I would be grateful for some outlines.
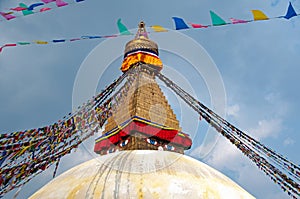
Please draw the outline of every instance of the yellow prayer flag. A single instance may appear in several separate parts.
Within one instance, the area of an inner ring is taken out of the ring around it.
[[[260,20],[268,20],[269,19],[262,11],[258,10],[252,10],[253,17],[255,21]]]
[[[163,27],[159,25],[154,25],[150,27],[156,32],[167,32],[168,30]]]
[[[33,41],[37,44],[48,44],[48,42],[39,40]]]
[[[20,156],[31,146],[25,146],[27,147],[23,147],[22,150],[17,152],[13,157]]]

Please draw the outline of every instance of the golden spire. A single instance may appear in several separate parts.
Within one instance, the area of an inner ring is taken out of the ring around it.
[[[124,72],[131,70],[128,74],[128,78],[116,96],[114,97],[110,114],[105,125],[105,129],[102,136],[96,139],[94,151],[99,154],[105,154],[119,150],[167,150],[182,153],[191,147],[192,142],[188,135],[181,132],[180,126],[175,114],[155,79],[155,74],[162,69],[163,65],[158,56],[158,48],[157,44],[149,39],[144,22],[140,22],[135,38],[127,43],[121,69]]]
[[[129,53],[133,51],[140,50],[148,50],[158,56],[158,45],[153,41],[148,38],[148,35],[145,27],[145,23],[144,22],[140,22],[138,28],[138,30],[134,39],[130,41],[126,44],[124,53],[124,57]]]

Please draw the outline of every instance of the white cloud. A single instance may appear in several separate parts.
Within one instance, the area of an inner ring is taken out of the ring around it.
[[[231,144],[228,140],[224,139],[220,139],[220,140],[213,151],[211,155],[208,159],[207,162],[214,167],[218,169],[224,169],[234,171],[238,170],[243,163],[243,159],[245,159],[241,156],[241,152],[238,151],[235,146]]]
[[[269,92],[271,93],[267,93],[264,98],[269,104],[273,110],[273,112],[274,116],[279,117],[284,117],[287,113],[289,110],[289,104],[285,101],[282,98],[281,94],[278,92]],[[273,108],[276,107],[275,109]]]
[[[222,137],[217,144],[209,156],[205,160],[206,163],[216,169],[223,173],[232,173],[231,178],[242,187],[252,194],[256,197],[259,196],[264,195],[264,198],[272,199],[275,198],[288,198],[286,194],[282,192],[279,186],[271,182],[269,178],[261,171],[245,156],[232,144],[226,139]],[[277,119],[272,119],[270,120],[263,120],[258,122],[257,126],[252,128],[252,132],[259,138],[263,138],[270,137],[275,135],[282,129],[281,120]],[[201,157],[201,152],[204,148],[200,146],[190,153],[195,157]]]
[[[282,191],[281,193],[280,187],[275,184],[271,183],[270,179],[261,171],[245,156],[232,144],[226,139],[222,137],[214,148],[210,154],[205,160],[205,162],[223,173],[231,173],[231,177],[235,178],[233,180],[248,191],[255,196],[265,195],[264,199],[265,198],[286,198],[287,196]],[[258,140],[270,137],[276,137],[279,133],[283,129],[282,120],[278,118],[272,118],[268,120],[261,120],[257,122],[255,126],[251,127],[248,134]],[[206,149],[201,146],[193,150],[191,153],[192,156],[200,158],[201,156],[201,151]],[[226,112],[230,112],[232,116],[237,114],[239,109],[239,105],[234,105],[229,108]],[[292,144],[292,139],[286,139],[286,143]]]
[[[266,101],[272,104],[274,104],[278,101],[279,95],[279,93],[278,93],[270,92],[272,93],[268,93],[264,98]]]
[[[240,109],[239,105],[237,104],[230,106],[227,107],[227,115],[229,116],[238,117],[238,116]]]
[[[240,160],[239,154],[241,154],[229,141],[224,139],[220,139],[218,143],[216,145],[208,158],[208,163],[219,168],[231,168],[227,166],[229,165],[236,164],[237,160]],[[283,129],[282,124],[282,120],[280,119],[272,119],[268,120],[263,120],[259,121],[255,127],[249,129],[250,133],[246,133],[258,140],[269,137],[276,137],[281,130]],[[206,151],[206,146],[201,145],[193,150],[190,154],[195,157],[201,158],[202,156],[203,151]],[[233,161],[228,162],[228,159],[233,160]],[[238,163],[242,165],[242,162]],[[239,167],[238,165],[237,168]]]
[[[281,130],[283,129],[282,125],[282,121],[283,120],[275,118],[277,119],[263,120],[259,121],[257,126],[249,129],[250,135],[254,137],[255,139],[260,140],[264,138],[271,137],[276,137]]]
[[[285,139],[283,143],[285,147],[286,146],[295,144],[295,140],[289,137]]]

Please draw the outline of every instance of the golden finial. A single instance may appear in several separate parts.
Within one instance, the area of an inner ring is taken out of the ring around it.
[[[142,21],[141,21],[138,26],[138,30],[136,34],[135,39],[142,38],[143,38],[143,37],[148,39],[148,35],[145,27],[145,23]]]

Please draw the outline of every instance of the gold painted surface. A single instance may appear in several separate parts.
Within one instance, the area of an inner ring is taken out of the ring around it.
[[[138,30],[134,39],[130,41],[126,44],[124,54],[126,54],[131,51],[142,49],[146,49],[151,50],[156,53],[157,56],[158,54],[158,45],[153,41],[148,38],[148,35],[145,27],[145,23],[140,21]]]
[[[125,54],[131,51],[141,49],[146,49],[154,51],[157,55],[158,53],[158,46],[155,42],[150,40],[150,39],[144,37],[140,37],[136,39],[130,41],[126,44],[124,54]]]
[[[194,159],[187,156],[165,151],[124,151],[107,155],[91,160],[75,167],[64,173],[53,180],[43,187],[30,197],[31,199],[40,198],[126,198],[215,198],[230,198],[251,199],[255,198],[239,186],[221,173],[206,165]]]
[[[119,102],[112,107],[112,116],[108,118],[107,123],[105,126],[105,131],[102,133],[104,134],[108,132],[120,124],[135,116],[137,116],[168,127],[181,131],[178,120],[177,120],[176,116],[168,102],[164,94],[155,80],[154,75],[150,74],[145,71],[141,71],[132,83],[128,86],[128,90],[124,94],[119,100]]]

